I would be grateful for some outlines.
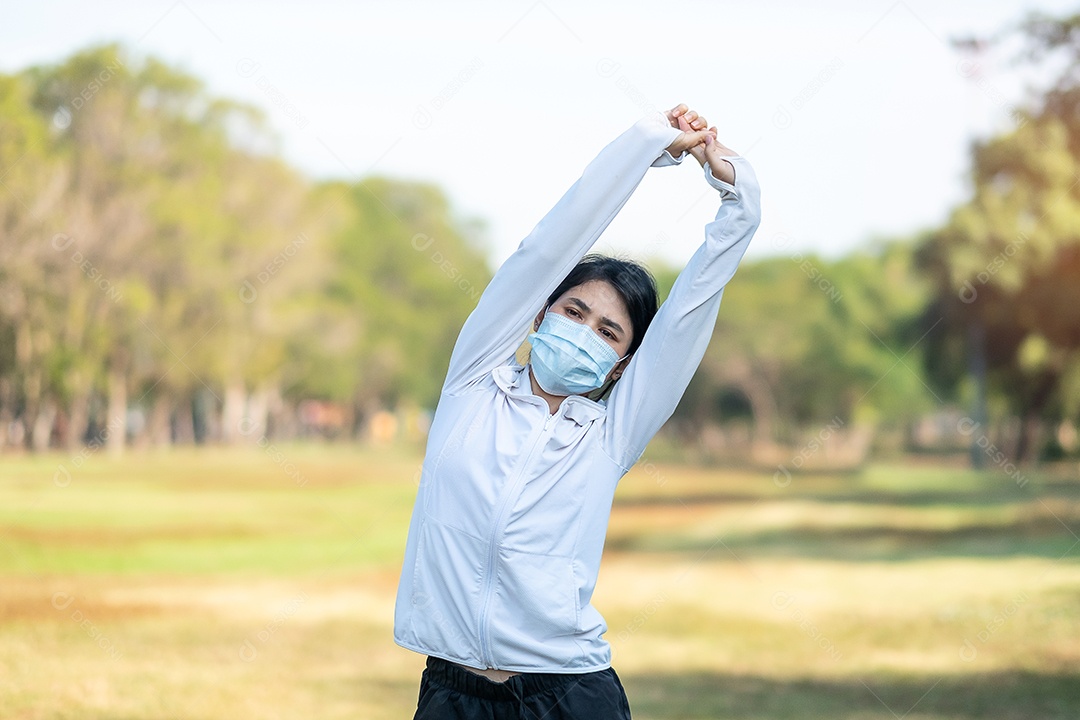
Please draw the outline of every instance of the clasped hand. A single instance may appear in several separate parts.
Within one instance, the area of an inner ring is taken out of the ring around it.
[[[707,121],[695,111],[680,103],[675,108],[664,112],[672,126],[683,131],[668,147],[667,151],[675,158],[685,151],[689,152],[704,167],[707,161],[715,178],[733,185],[735,181],[735,172],[733,164],[723,158],[727,156],[738,156],[736,152],[717,141],[717,130],[715,126],[707,128]]]

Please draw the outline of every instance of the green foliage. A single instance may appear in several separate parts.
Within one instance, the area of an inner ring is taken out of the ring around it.
[[[321,353],[315,353],[302,373],[294,379],[297,388],[318,396],[355,398],[359,408],[374,409],[407,401],[433,408],[457,334],[490,276],[477,248],[457,227],[443,193],[434,187],[371,177],[351,186],[329,182],[317,190],[324,200],[338,209],[328,246],[332,268],[321,285],[324,301],[319,311],[322,322],[316,332],[330,336]],[[304,344],[313,338],[302,332],[296,340]]]
[[[677,417],[697,423],[707,419],[725,419],[722,406],[726,395],[732,392],[746,396],[759,431],[768,437],[789,435],[796,426],[826,423],[837,418],[845,424],[854,422],[875,424],[884,418],[896,423],[914,417],[934,405],[921,380],[918,320],[928,296],[925,284],[915,273],[910,243],[891,243],[874,252],[861,252],[834,262],[800,254],[744,263],[725,292],[714,335],[693,388],[680,405]],[[661,283],[669,288],[674,272],[661,273]]]
[[[973,146],[972,199],[955,209],[945,226],[926,238],[919,250],[919,261],[936,285],[933,311],[942,320],[942,328],[930,342],[957,367],[966,361],[987,367],[991,405],[1005,406],[1007,414],[1022,417],[1025,426],[1013,454],[1020,459],[1038,447],[1040,426],[1052,427],[1065,418],[1076,419],[1076,400],[1066,391],[1080,361],[1080,189],[1080,130],[1075,111],[1080,85],[1076,71],[1080,61],[1080,45],[1076,44],[1080,15],[1057,19],[1033,14],[1020,28],[1030,61],[1038,63],[1064,54],[1066,70],[1032,110],[1017,115],[1018,124],[1013,130]],[[963,374],[954,370],[931,378],[944,394],[956,393]]]
[[[458,331],[490,277],[476,237],[481,226],[456,216],[438,187],[380,177],[312,183],[275,155],[276,140],[258,109],[210,95],[201,81],[154,58],[134,58],[119,45],[104,45],[0,79],[0,429],[19,416],[27,428],[57,409],[67,417],[69,442],[104,424],[106,397],[113,417],[131,403],[152,414],[152,433],[167,435],[169,422],[205,402],[220,419],[210,430],[227,439],[253,396],[334,400],[352,409],[354,426],[379,408],[434,406]],[[675,417],[690,432],[715,419],[751,423],[754,439],[795,440],[801,428],[835,423],[900,428],[944,402],[966,401],[972,392],[970,337],[980,337],[990,376],[990,408],[1034,422],[1076,418],[1080,405],[1080,129],[1079,18],[1031,17],[1023,27],[1032,57],[1066,56],[1066,71],[1011,131],[973,146],[972,198],[954,210],[944,227],[833,260],[798,253],[744,264],[726,292],[711,346]],[[671,287],[676,270],[658,272],[661,287]]]
[[[20,414],[28,426],[47,405],[87,407],[91,397],[118,398],[109,415],[123,414],[126,396],[143,408],[157,407],[159,424],[192,402],[193,393],[207,391],[224,404],[258,390],[285,388],[286,399],[316,396],[370,409],[401,403],[433,405],[454,337],[489,277],[478,248],[465,238],[440,191],[429,186],[367,178],[351,188],[340,183],[312,184],[267,150],[275,144],[257,109],[208,95],[201,81],[152,58],[134,59],[118,45],[106,45],[82,51],[60,63],[0,77],[0,165],[6,172],[0,202],[0,289],[7,300],[0,309],[0,338],[8,339],[0,359],[0,417]],[[94,419],[83,413],[70,433],[77,440]],[[415,249],[417,232],[435,238],[429,250]],[[214,407],[226,417],[244,408]]]

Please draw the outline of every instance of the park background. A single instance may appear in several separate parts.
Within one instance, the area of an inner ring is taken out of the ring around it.
[[[1080,146],[1080,20],[1068,3],[927,2],[716,4],[420,3],[171,3],[20,6],[0,28],[0,718],[411,717],[424,658],[392,644],[393,598],[428,424],[457,332],[494,271],[607,142],[646,113],[687,102],[754,164],[763,188],[763,224],[724,298],[712,344],[682,404],[617,492],[595,603],[607,619],[616,663],[637,718],[1075,718],[1080,711]],[[717,198],[691,158],[678,168],[652,169],[596,248],[648,262],[665,294],[715,212]]]

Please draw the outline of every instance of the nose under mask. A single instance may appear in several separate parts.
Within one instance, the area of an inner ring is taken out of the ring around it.
[[[557,313],[548,311],[536,332],[528,336],[531,346],[531,363],[534,375],[541,388],[549,394],[562,396],[585,393],[600,387],[616,363],[621,360],[614,349],[600,338],[590,326],[576,322]]]

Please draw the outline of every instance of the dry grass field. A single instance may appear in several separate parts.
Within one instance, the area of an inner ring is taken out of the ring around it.
[[[607,619],[615,661],[637,719],[772,718],[875,720],[1078,718],[1080,710],[1080,479],[1028,473],[1022,486],[1002,472],[913,465],[874,466],[858,474],[795,476],[782,488],[771,474],[648,463],[626,476],[617,496],[595,602]],[[0,458],[0,716],[3,720],[179,718],[197,720],[249,718],[410,719],[424,659],[391,642],[393,599],[420,459],[416,452],[298,444],[281,448],[133,453],[126,458],[50,456]]]

